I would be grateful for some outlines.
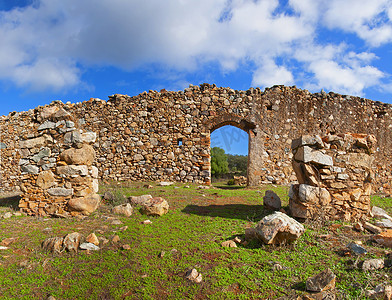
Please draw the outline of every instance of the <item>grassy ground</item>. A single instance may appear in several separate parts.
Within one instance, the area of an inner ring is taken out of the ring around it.
[[[258,189],[234,188],[218,183],[211,190],[199,189],[194,184],[187,188],[180,184],[168,187],[159,187],[152,183],[153,189],[144,188],[140,182],[127,185],[107,185],[102,187],[102,192],[111,191],[115,194],[115,199],[84,220],[39,218],[21,216],[0,220],[0,241],[11,236],[18,239],[6,250],[0,250],[0,299],[44,299],[52,294],[56,299],[279,299],[289,299],[305,293],[305,282],[307,278],[329,267],[337,276],[338,299],[365,299],[363,291],[385,281],[392,275],[389,268],[369,273],[352,267],[355,257],[342,256],[348,242],[362,240],[369,252],[364,258],[385,257],[388,251],[368,241],[370,236],[364,233],[357,233],[343,223],[319,224],[304,224],[307,230],[295,245],[275,247],[258,244],[254,242],[237,248],[222,248],[221,242],[243,234],[246,228],[255,226],[258,221],[270,212],[263,210],[262,199],[265,189],[273,189],[287,206],[288,187],[266,186]],[[121,238],[119,243],[108,243],[98,252],[89,252],[52,254],[42,251],[41,244],[47,237],[62,236],[75,231],[86,236],[94,231],[98,237],[110,240],[115,234]],[[161,217],[146,217],[137,210],[129,218],[112,215],[109,210],[112,205],[122,203],[125,196],[149,194],[167,199],[170,205],[169,213]],[[204,276],[201,284],[189,282],[183,277],[189,268],[195,268]],[[374,204],[385,208],[391,212],[392,199],[373,197]],[[3,198],[0,202],[0,211],[8,211],[17,199]],[[284,268],[277,270],[274,266],[277,262]],[[130,245],[130,250],[123,250],[124,243]],[[149,218],[153,224],[140,224]],[[113,220],[120,220],[122,224],[114,225]]]

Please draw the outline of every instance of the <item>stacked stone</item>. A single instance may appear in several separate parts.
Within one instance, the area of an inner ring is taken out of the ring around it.
[[[46,106],[41,110],[37,110],[35,117],[36,123],[31,123],[28,131],[20,140],[20,154],[21,158],[19,162],[21,173],[21,183],[20,187],[23,194],[19,204],[20,209],[30,215],[44,216],[49,215],[76,215],[81,213],[88,214],[95,210],[99,204],[98,187],[98,170],[93,164],[95,157],[95,151],[90,144],[95,142],[96,134],[92,132],[85,132],[76,126],[71,115],[62,106]]]
[[[376,144],[376,138],[372,135],[346,133],[348,134],[330,135],[323,137],[306,135],[292,141],[292,148],[293,154],[292,165],[299,183],[291,186],[289,194],[289,203],[291,214],[295,217],[307,219],[339,219],[347,221],[355,221],[366,218],[370,210],[370,197],[372,189],[372,180],[373,176],[372,166],[374,158],[372,154]]]

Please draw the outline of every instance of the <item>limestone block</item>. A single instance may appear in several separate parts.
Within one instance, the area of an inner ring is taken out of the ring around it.
[[[329,268],[311,277],[306,280],[306,290],[314,292],[320,292],[328,290],[332,290],[335,289],[336,276]]]
[[[88,165],[67,165],[65,166],[60,166],[56,168],[56,173],[59,175],[67,175],[65,176],[78,175],[85,176],[89,175]]]
[[[73,195],[74,191],[73,189],[61,188],[51,188],[46,191],[52,196],[58,196],[65,197]]]
[[[303,234],[305,230],[303,225],[298,222],[294,219],[281,212],[275,212],[274,214],[264,217],[257,225],[255,229],[257,235],[263,242],[267,244],[271,244],[292,243],[297,239]]]
[[[161,216],[167,213],[169,209],[169,205],[166,200],[160,197],[155,197],[142,204],[142,207],[141,212],[147,215],[157,216]]]
[[[56,123],[54,122],[52,122],[48,120],[46,121],[42,124],[39,126],[37,130],[39,131],[47,129],[52,129],[56,127]]]
[[[51,154],[51,150],[47,147],[43,147],[39,152],[39,153],[35,155],[31,158],[34,162],[38,163],[39,161],[45,157],[49,157]]]
[[[296,149],[301,146],[314,146],[318,148],[323,148],[324,143],[323,142],[320,136],[317,135],[313,136],[308,135],[304,135],[300,137],[300,138],[292,140],[291,147],[291,149]]]
[[[36,181],[36,185],[44,190],[49,188],[56,184],[55,177],[54,179],[54,174],[49,170],[45,171],[44,171],[39,174]]]
[[[87,215],[95,211],[98,207],[100,203],[101,199],[99,195],[95,194],[90,194],[90,195],[80,198],[72,198],[72,199],[68,201],[68,208],[72,211],[77,211],[81,212],[86,215]]]
[[[95,158],[95,152],[92,146],[85,144],[80,148],[71,148],[66,150],[60,154],[60,159],[66,162],[67,164],[72,165],[86,165],[90,166],[93,162]]]
[[[299,147],[294,157],[295,160],[300,161],[306,163],[311,163],[328,166],[332,166],[333,164],[333,160],[331,156],[324,154],[320,151],[316,150],[314,150],[308,146]]]
[[[374,161],[374,157],[365,153],[348,153],[348,154],[340,156],[337,157],[341,159],[346,163],[346,164],[351,165],[357,168],[363,167],[367,169],[371,169],[372,166]]]
[[[21,171],[24,172],[31,174],[38,174],[39,172],[39,167],[38,167],[34,165],[22,165],[21,167]]]
[[[47,140],[44,135],[39,137],[25,140],[21,140],[20,143],[20,148],[29,148],[27,149],[41,147],[46,145],[47,141]]]
[[[278,195],[274,192],[270,190],[268,190],[265,192],[265,196],[263,198],[263,204],[266,208],[279,211],[281,208],[281,200]]]

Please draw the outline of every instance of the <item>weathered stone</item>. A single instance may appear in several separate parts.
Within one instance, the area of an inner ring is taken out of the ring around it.
[[[25,165],[21,166],[21,171],[24,172],[31,174],[38,174],[39,172],[39,167],[38,167],[34,165]]]
[[[367,253],[368,252],[365,248],[358,244],[353,242],[352,242],[347,245],[347,246],[350,250],[351,251],[356,255],[363,255]]]
[[[94,233],[89,234],[86,238],[86,242],[91,243],[97,246],[99,246],[100,243],[98,238],[97,237]]]
[[[71,148],[67,150],[60,154],[60,159],[66,162],[67,164],[72,165],[86,165],[90,166],[93,162],[95,158],[95,152],[92,146],[84,144],[81,148],[77,149],[78,148]]]
[[[384,247],[392,248],[392,229],[387,229],[387,230],[378,234],[373,237],[374,240],[381,245],[386,246]]]
[[[365,153],[350,153],[341,157],[342,160],[349,165],[351,165],[357,168],[362,167],[369,169],[371,169],[372,165],[373,165],[374,157]]]
[[[133,212],[133,208],[132,208],[131,204],[127,203],[126,204],[122,204],[117,206],[112,209],[113,213],[123,215],[127,217],[131,216]]]
[[[280,212],[275,212],[274,214],[264,217],[257,225],[255,229],[257,235],[264,243],[269,244],[273,244],[292,243],[302,235],[305,231],[304,226],[295,220],[291,218],[285,214]]]
[[[69,234],[64,237],[63,244],[66,249],[71,252],[77,252],[80,242],[81,238],[81,234],[77,232],[72,232],[74,233]]]
[[[336,289],[335,288],[336,275],[329,269],[329,268],[311,277],[306,280],[306,290],[313,292],[319,292]]]
[[[39,131],[47,129],[52,129],[56,127],[56,123],[52,122],[48,120],[46,121],[42,124],[39,126],[37,130]]]
[[[375,224],[377,227],[384,228],[392,229],[392,223],[391,219],[381,219],[380,221],[376,221],[376,224]]]
[[[20,141],[20,148],[29,148],[27,149],[35,148],[39,148],[46,145],[47,141],[47,140],[44,135],[36,138],[25,140]]]
[[[55,185],[56,183],[56,179],[55,181],[54,174],[49,170],[48,170],[40,173],[39,174],[36,181],[36,185],[42,189],[46,190],[47,189]]]
[[[140,196],[132,196],[128,197],[128,201],[129,201],[131,205],[135,205],[135,206],[139,205],[143,205],[149,201],[153,198],[151,195],[142,195]]]
[[[376,270],[384,268],[384,260],[382,259],[368,259],[370,260],[366,260],[363,262],[362,269],[364,271],[369,271]]]
[[[61,253],[63,249],[63,238],[57,237],[51,237],[53,238],[49,238],[44,241],[42,246],[44,250],[53,252],[57,253]]]
[[[379,207],[375,206],[373,206],[371,210],[372,215],[376,218],[382,218],[392,220],[392,217],[388,215],[388,213],[383,209]]]
[[[52,196],[58,196],[65,197],[73,195],[74,191],[74,189],[60,188],[51,188],[47,190],[48,194]]]
[[[161,216],[167,213],[169,209],[169,205],[166,200],[160,197],[156,197],[151,199],[147,202],[143,204],[142,205],[142,210],[141,208],[142,213],[143,213],[147,215],[157,216]]]
[[[45,157],[49,157],[51,154],[51,150],[49,148],[45,147],[41,149],[39,153],[35,155],[31,158],[33,161],[38,162]]]
[[[94,132],[85,132],[87,133],[82,133],[81,136],[81,142],[86,143],[94,143],[96,140],[96,133]]]
[[[201,283],[202,279],[202,275],[194,268],[193,268],[189,270],[188,270],[185,275],[185,278],[196,283]]]
[[[68,176],[72,175],[76,175],[87,176],[89,173],[88,166],[84,165],[68,165],[64,166],[60,166],[56,168],[56,172],[58,175],[62,175],[63,174]]]
[[[101,249],[96,245],[92,243],[83,243],[78,247],[82,250],[84,250],[97,251]]]
[[[77,211],[81,212],[86,215],[87,215],[93,212],[98,208],[100,201],[101,200],[99,195],[95,194],[90,194],[90,195],[80,198],[74,198],[70,200],[69,199],[68,206],[71,211]]]
[[[320,136],[317,135],[313,136],[308,135],[304,135],[299,138],[292,141],[291,146],[292,149],[296,149],[301,146],[315,146],[321,148],[323,147],[323,142]]]
[[[367,290],[364,295],[370,299],[389,300],[391,300],[392,296],[392,285],[380,284],[373,289],[375,290]]]
[[[266,208],[274,210],[278,210],[277,211],[281,209],[281,200],[278,195],[274,192],[270,190],[268,190],[265,192],[265,196],[263,198],[263,204]]]
[[[382,232],[383,230],[380,228],[368,222],[364,222],[363,225],[364,228],[373,233],[377,234]]]
[[[331,156],[323,154],[321,151],[314,150],[307,146],[299,147],[294,157],[297,161],[300,161],[306,163],[313,163],[326,166],[331,166],[333,165],[333,161]]]
[[[236,241],[235,243],[233,240],[227,240],[229,241],[225,241],[221,243],[221,246],[224,247],[237,247]]]

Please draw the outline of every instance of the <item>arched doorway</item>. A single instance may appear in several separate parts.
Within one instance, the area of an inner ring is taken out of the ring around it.
[[[263,144],[259,142],[260,137],[257,136],[257,127],[254,123],[250,121],[240,117],[237,115],[224,114],[213,119],[211,119],[205,124],[207,132],[209,138],[212,132],[224,126],[229,125],[236,127],[244,131],[248,134],[248,157],[247,180],[247,184],[251,186],[255,186],[259,185],[260,181],[260,163],[261,156],[258,154],[262,153],[260,147],[263,147]],[[209,157],[209,162],[210,164],[211,157]],[[208,138],[210,148],[210,137],[209,140]],[[211,175],[211,168],[210,173]]]

